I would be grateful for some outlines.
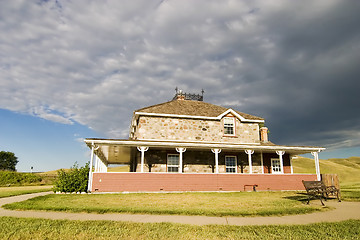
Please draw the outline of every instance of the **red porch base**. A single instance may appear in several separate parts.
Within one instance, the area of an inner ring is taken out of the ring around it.
[[[316,174],[283,174],[279,175],[267,174],[194,174],[162,173],[93,173],[93,177],[92,192],[148,192],[171,191],[245,191],[252,191],[252,185],[257,185],[256,190],[304,190],[302,180],[311,181],[316,180]]]

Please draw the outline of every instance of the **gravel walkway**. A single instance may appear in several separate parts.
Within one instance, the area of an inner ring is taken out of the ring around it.
[[[325,203],[329,206],[336,208],[330,211],[299,215],[265,217],[218,217],[196,216],[164,215],[129,214],[110,213],[104,214],[80,213],[55,212],[39,211],[16,211],[0,208],[0,216],[22,217],[29,218],[61,219],[74,220],[99,220],[122,221],[140,222],[144,223],[167,222],[200,225],[216,224],[227,225],[235,225],[239,226],[246,225],[263,225],[286,224],[308,224],[320,222],[335,222],[352,219],[360,219],[360,202],[338,202],[334,200],[331,200]],[[45,192],[41,193],[37,193],[5,198],[0,198],[0,206],[9,203],[27,200],[34,197],[50,194],[53,192]],[[320,204],[320,201],[314,200],[309,204]]]

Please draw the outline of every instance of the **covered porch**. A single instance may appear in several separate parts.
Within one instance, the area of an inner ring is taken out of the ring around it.
[[[313,147],[294,147],[269,144],[244,144],[160,141],[95,139],[85,139],[86,143],[91,150],[91,154],[89,180],[88,191],[111,192],[119,192],[128,191],[132,192],[145,191],[238,191],[251,190],[255,185],[257,190],[298,190],[303,189],[301,180],[315,180],[320,179],[320,173],[318,153],[325,148]],[[292,156],[306,153],[312,153],[315,161],[316,174],[294,174],[291,162]],[[108,172],[107,169],[110,164],[125,164],[130,166],[130,172]]]

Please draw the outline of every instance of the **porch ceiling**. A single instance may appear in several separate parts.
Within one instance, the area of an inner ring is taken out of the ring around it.
[[[126,164],[130,163],[131,156],[137,153],[137,146],[146,146],[150,148],[155,148],[160,149],[169,148],[173,149],[177,147],[184,147],[190,150],[208,150],[216,148],[222,149],[224,151],[242,151],[250,148],[256,152],[273,153],[276,151],[284,151],[290,154],[296,155],[313,152],[319,152],[326,149],[319,147],[312,147],[290,146],[272,145],[250,144],[213,143],[203,142],[187,142],[165,141],[128,140],[116,139],[85,139],[85,142],[90,149],[94,146],[96,155],[109,164]]]

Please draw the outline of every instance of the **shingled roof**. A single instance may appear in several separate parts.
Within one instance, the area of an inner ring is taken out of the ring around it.
[[[194,116],[217,117],[228,110],[230,108],[227,108],[200,101],[186,100],[174,100],[167,102],[147,107],[136,110],[135,112],[151,113],[162,114],[187,115]],[[246,119],[253,120],[265,120],[259,117],[233,110],[241,116]]]

